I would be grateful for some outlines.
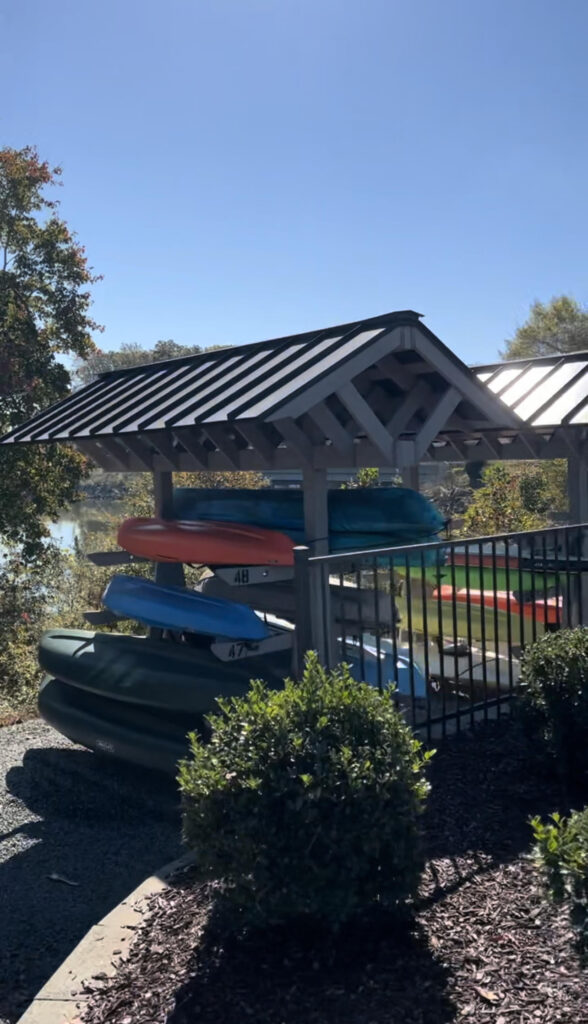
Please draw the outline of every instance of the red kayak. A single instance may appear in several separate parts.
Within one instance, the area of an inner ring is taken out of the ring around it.
[[[253,526],[211,521],[169,521],[157,518],[132,518],[123,522],[118,531],[118,544],[129,553],[157,562],[179,562],[214,566],[263,565],[292,566],[294,542],[282,533]]]
[[[479,606],[483,604],[485,608],[493,609],[515,615],[533,618],[539,623],[557,624],[560,618],[562,599],[554,597],[545,599],[541,597],[536,598],[534,602],[528,602],[520,603],[513,594],[505,591],[483,591],[464,588],[455,589],[449,585],[442,585],[440,589],[440,596],[442,601],[452,601],[454,596],[457,603],[468,603]],[[434,597],[439,593],[435,591]]]

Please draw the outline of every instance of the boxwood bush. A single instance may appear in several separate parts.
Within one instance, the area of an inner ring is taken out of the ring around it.
[[[572,924],[577,931],[581,946],[586,949],[588,942],[588,807],[580,812],[574,812],[566,819],[555,813],[551,816],[551,820],[545,823],[538,817],[531,820],[536,842],[535,855],[545,874],[551,896],[557,904],[567,899],[570,903]]]
[[[283,691],[269,691],[261,681],[253,681],[246,697],[219,702],[223,714],[211,718],[212,735],[208,745],[191,735],[192,757],[181,763],[179,779],[183,798],[184,838],[195,853],[202,879],[222,881],[221,890],[238,922],[257,925],[283,924],[294,919],[310,919],[332,929],[377,910],[396,913],[415,892],[423,862],[418,823],[428,791],[424,770],[428,756],[396,710],[392,696],[353,680],[345,665],[326,673],[313,652],[309,652],[302,681],[286,681]]]
[[[588,781],[588,627],[579,627],[546,634],[530,647],[524,655],[521,674],[521,698],[520,705],[523,719],[531,730],[540,733],[557,762],[560,773],[575,788],[585,788]]]

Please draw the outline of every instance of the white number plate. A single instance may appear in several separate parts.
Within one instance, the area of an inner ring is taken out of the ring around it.
[[[220,661],[231,661],[251,657],[261,656],[265,654],[288,649],[292,646],[292,632],[275,634],[261,641],[217,641],[211,644],[211,651]]]
[[[246,586],[268,582],[277,582],[293,579],[294,573],[293,568],[287,567],[241,566],[243,567],[216,568],[215,575],[231,586]]]

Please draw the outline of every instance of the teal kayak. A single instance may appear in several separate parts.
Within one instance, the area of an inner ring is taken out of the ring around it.
[[[359,550],[363,547],[406,545],[434,540],[445,524],[443,517],[429,500],[414,490],[398,487],[335,489],[328,491],[329,540],[331,551]],[[183,520],[203,520],[246,524],[281,531],[299,543],[305,541],[303,492],[299,489],[207,489],[179,488],[174,491],[172,518]]]
[[[102,597],[103,604],[111,611],[121,617],[130,618],[150,626],[175,631],[189,631],[197,633],[243,640],[262,640],[271,634],[260,617],[246,605],[238,602],[205,596],[199,592],[175,586],[165,586],[132,575],[115,575],[109,583]]]

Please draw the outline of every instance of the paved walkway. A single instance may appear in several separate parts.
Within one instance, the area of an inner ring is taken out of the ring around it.
[[[19,1017],[35,994],[88,929],[148,875],[181,853],[179,800],[173,783],[147,772],[102,759],[68,742],[39,720],[0,729],[0,1024],[10,1024]],[[49,878],[55,874],[77,885]]]

